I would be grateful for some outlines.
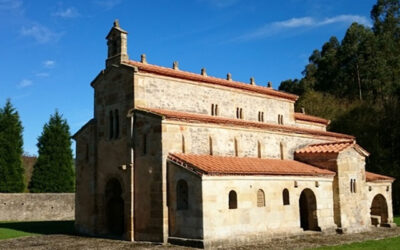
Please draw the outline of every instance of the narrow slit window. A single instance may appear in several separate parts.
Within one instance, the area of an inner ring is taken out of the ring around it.
[[[239,148],[237,139],[235,137],[234,142],[234,146],[235,156],[237,157],[238,156],[238,152]]]
[[[264,122],[264,112],[259,111],[258,114],[258,121],[260,122]]]
[[[280,146],[280,155],[282,160],[285,159],[285,154],[284,156],[285,151],[284,153],[285,148],[283,143],[281,141]]]
[[[218,106],[216,103],[214,106],[214,116],[218,116]]]
[[[115,121],[115,138],[118,138],[119,136],[119,113],[117,108],[115,111],[115,119],[114,117]]]
[[[143,140],[142,144],[144,145],[142,145],[143,149],[143,155],[146,155],[147,153],[147,134],[144,134],[143,136]]]
[[[244,109],[240,108],[240,119],[243,119],[243,110]]]
[[[113,112],[111,111],[109,111],[109,139],[112,139],[113,137],[114,127],[114,123]]]
[[[182,148],[182,153],[185,153],[186,149],[185,151],[185,138],[183,134],[181,138]]]
[[[236,118],[239,119],[240,119],[240,108],[237,108],[236,111]]]
[[[258,158],[261,158],[262,156],[262,150],[260,141],[258,141],[257,146],[257,152]]]
[[[215,111],[214,104],[211,104],[211,115],[214,116],[215,115]]]
[[[213,155],[213,142],[211,136],[209,138],[209,151],[210,155]]]

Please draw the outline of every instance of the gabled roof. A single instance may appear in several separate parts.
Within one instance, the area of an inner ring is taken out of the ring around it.
[[[295,154],[299,155],[300,154],[329,154],[333,153],[336,154],[341,152],[350,147],[353,147],[356,151],[365,156],[369,156],[369,154],[366,150],[361,147],[353,140],[348,140],[344,141],[332,142],[325,143],[313,144],[297,150],[296,149]]]
[[[275,90],[271,88],[261,86],[251,85],[246,83],[218,78],[210,76],[193,73],[190,72],[163,67],[135,61],[130,60],[124,63],[134,66],[138,68],[139,72],[143,72],[150,73],[172,77],[182,79],[212,84],[227,87],[268,95],[294,101],[298,99],[298,95],[291,94],[284,92]]]
[[[318,168],[307,164],[292,160],[267,159],[244,157],[218,156],[169,153],[168,160],[199,175],[268,175],[291,176],[335,176],[334,172],[327,170]]]
[[[325,125],[329,125],[330,124],[330,120],[327,120],[319,117],[303,114],[305,113],[297,113],[297,112],[294,114],[295,120],[299,120],[304,121],[318,123]]]
[[[366,181],[369,182],[392,182],[396,179],[395,178],[378,174],[366,171]]]
[[[79,129],[76,133],[71,136],[71,138],[75,140],[79,134],[83,131],[89,126],[93,124],[94,124],[95,120],[93,117],[91,120],[90,120]]]
[[[175,120],[188,122],[207,123],[223,125],[236,126],[248,128],[256,128],[275,131],[287,132],[301,134],[305,134],[322,136],[326,136],[335,138],[346,139],[354,139],[353,136],[337,133],[318,130],[312,129],[301,128],[297,127],[274,124],[236,119],[214,116],[176,111],[160,109],[150,108],[138,108],[134,110],[136,111],[143,112],[158,115],[167,119],[171,120]]]

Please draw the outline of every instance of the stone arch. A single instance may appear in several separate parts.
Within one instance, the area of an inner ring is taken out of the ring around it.
[[[385,198],[382,194],[377,194],[373,199],[372,201],[370,210],[371,220],[372,225],[377,226],[384,225],[388,223],[388,209],[387,202]]]
[[[306,188],[302,192],[300,196],[299,202],[300,224],[302,229],[303,227],[303,230],[307,230],[320,231],[320,228],[318,227],[317,208],[317,203],[316,198],[314,193],[311,189]]]
[[[106,225],[108,233],[112,236],[117,237],[122,237],[124,232],[124,201],[122,197],[123,191],[121,183],[117,178],[110,178],[106,184],[105,191]]]

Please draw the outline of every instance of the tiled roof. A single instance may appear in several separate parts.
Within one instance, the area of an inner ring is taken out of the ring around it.
[[[207,155],[198,155],[184,154],[170,153],[168,159],[178,165],[188,169],[200,175],[274,175],[297,176],[335,176],[334,172],[327,170],[318,168],[307,164],[292,160],[267,159],[244,157],[215,156]]]
[[[366,173],[366,180],[367,182],[384,181],[389,181],[393,182],[395,179],[395,178],[378,174],[370,172],[366,172],[368,171],[364,172]]]
[[[296,120],[299,120],[311,122],[318,123],[322,124],[327,125],[331,122],[330,121],[319,117],[308,115],[301,113],[294,113],[296,114],[294,116]]]
[[[313,144],[297,150],[296,149],[295,154],[312,154],[339,153],[346,149],[350,147],[353,147],[359,152],[368,157],[369,153],[358,145],[356,144],[354,140],[346,140],[348,141],[329,142],[327,143]]]
[[[124,63],[137,67],[139,71],[157,74],[171,77],[189,80],[200,82],[213,84],[243,90],[258,93],[290,100],[295,101],[298,99],[298,96],[284,92],[261,86],[252,85],[245,83],[223,79],[189,72],[185,71],[168,68],[130,60]]]
[[[318,130],[302,128],[291,126],[287,126],[283,125],[273,124],[235,119],[208,115],[191,113],[176,111],[160,109],[148,108],[139,108],[135,110],[138,111],[146,112],[158,115],[166,118],[170,120],[174,120],[190,122],[213,123],[211,124],[227,125],[244,127],[251,128],[256,128],[269,130],[302,134],[308,134],[321,136],[325,136],[337,138],[354,139],[353,136],[337,133]]]

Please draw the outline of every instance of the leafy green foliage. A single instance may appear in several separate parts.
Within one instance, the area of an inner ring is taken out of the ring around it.
[[[51,116],[49,122],[44,125],[42,133],[37,142],[39,156],[35,165],[29,187],[30,192],[36,193],[39,192],[74,192],[74,178],[73,161],[69,128],[67,123],[58,112]]]
[[[378,0],[372,9],[371,15],[374,25],[371,29],[360,24],[354,23],[349,27],[341,43],[334,36],[323,45],[321,51],[315,49],[309,58],[309,64],[305,66],[302,79],[288,80],[282,82],[279,89],[301,96],[296,104],[296,111],[304,107],[307,113],[332,120],[329,130],[355,135],[358,143],[371,153],[367,161],[367,170],[395,177],[397,179],[393,185],[393,201],[395,213],[400,213],[400,153],[400,82],[400,2],[396,0]]]
[[[14,108],[8,99],[3,109],[0,109],[0,192],[24,192],[24,170],[22,166],[21,157],[23,150],[23,141],[22,134],[23,128],[18,113]]]

